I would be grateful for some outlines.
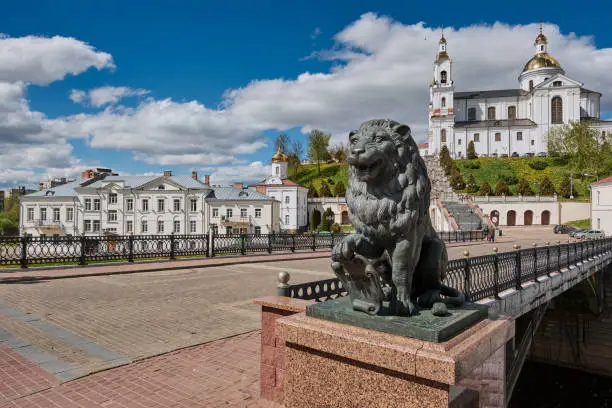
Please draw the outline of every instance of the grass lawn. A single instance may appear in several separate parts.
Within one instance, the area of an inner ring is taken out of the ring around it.
[[[591,219],[589,218],[587,219],[585,219],[573,221],[568,222],[567,224],[578,228],[586,229],[590,229],[591,227]]]
[[[316,164],[300,165],[296,176],[294,176],[290,171],[290,179],[306,187],[307,187],[311,184],[319,191],[321,185],[321,181],[325,180],[333,193],[334,186],[340,181],[342,181],[346,188],[348,181],[348,166],[344,163],[331,163],[329,164],[321,164],[321,174],[319,176]]]

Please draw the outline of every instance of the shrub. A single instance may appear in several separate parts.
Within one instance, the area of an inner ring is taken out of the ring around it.
[[[465,182],[463,177],[459,171],[455,169],[452,170],[450,183],[453,189],[457,190],[461,190],[465,189]]]
[[[479,161],[477,160],[468,160],[470,161],[465,161],[463,165],[464,165],[465,168],[470,169],[480,169],[481,167],[481,165]]]
[[[514,185],[518,183],[518,179],[515,174],[509,173],[504,173],[500,175],[499,180],[503,180],[506,185]]]
[[[467,157],[469,159],[477,159],[478,157],[475,150],[475,146],[473,141],[468,142]]]
[[[318,193],[315,187],[311,184],[310,183],[308,190],[308,197],[316,198],[319,197]]]
[[[478,186],[476,183],[476,181],[473,175],[470,175],[468,179],[467,185],[467,189],[466,191],[471,194],[474,194],[478,192]]]
[[[491,185],[487,182],[485,180],[481,186],[479,191],[480,195],[485,196],[491,195],[492,191]]]
[[[530,167],[535,170],[544,170],[547,166],[548,168],[548,162],[547,162],[543,160],[533,160],[528,163],[529,167]]]
[[[332,195],[329,187],[327,183],[323,180],[321,183],[321,187],[319,191],[320,198],[321,197],[331,197]]]
[[[518,183],[516,190],[518,194],[525,196],[529,196],[534,195],[534,193],[527,179],[523,178],[521,178]]]
[[[508,186],[503,179],[501,179],[496,183],[495,190],[495,195],[499,196],[506,195],[510,195],[509,187]]]
[[[321,221],[321,213],[319,210],[315,209],[312,213],[310,218],[310,222],[309,229],[312,231],[316,230],[319,225],[320,225]]]
[[[329,185],[333,185],[334,184],[334,180],[330,177],[327,178],[327,182]]]
[[[569,198],[571,195],[571,186],[569,178],[569,175],[565,175],[562,180],[557,190],[559,195],[565,198]],[[574,195],[576,195],[575,192],[574,190]]]
[[[445,172],[446,176],[450,174],[453,163],[452,159],[451,159],[449,151],[446,145],[444,145],[441,149],[439,155],[439,161],[442,168]]]
[[[339,197],[344,197],[346,192],[346,189],[344,184],[342,181],[338,181],[334,188],[334,196]]]
[[[333,224],[334,216],[334,212],[330,209],[332,208],[327,208],[323,214],[323,216],[321,222],[321,230],[324,231],[330,231],[331,225]]]
[[[539,189],[539,194],[542,195],[547,196],[551,196],[555,194],[556,193],[554,185],[551,180],[547,177],[544,177],[540,184]]]
[[[340,232],[341,230],[341,226],[337,223],[333,223],[331,227],[331,232],[336,233]]]

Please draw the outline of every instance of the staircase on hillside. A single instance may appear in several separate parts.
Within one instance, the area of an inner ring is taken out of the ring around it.
[[[458,199],[452,188],[448,179],[439,163],[439,158],[436,156],[424,156],[423,158],[425,162],[429,179],[431,184],[431,190],[430,199],[444,199],[452,201],[458,201]]]
[[[483,226],[483,222],[479,216],[467,204],[451,201],[443,201],[443,203],[446,207],[447,211],[452,215],[456,222],[459,230],[465,231],[480,230]]]

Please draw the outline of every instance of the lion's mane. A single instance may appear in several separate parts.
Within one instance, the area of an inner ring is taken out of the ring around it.
[[[346,196],[349,209],[349,217],[357,232],[371,238],[386,239],[393,239],[399,236],[404,236],[412,229],[425,222],[430,222],[428,211],[431,186],[428,178],[425,164],[418,151],[418,147],[412,137],[410,128],[397,122],[387,119],[366,121],[355,134],[359,137],[364,134],[375,131],[385,131],[392,139],[397,149],[397,154],[387,158],[394,167],[394,174],[384,186],[373,186],[368,182],[361,181],[356,175],[353,166],[349,166],[349,178]]]

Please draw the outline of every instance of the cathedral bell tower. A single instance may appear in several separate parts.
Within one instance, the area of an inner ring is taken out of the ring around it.
[[[429,130],[428,137],[429,147],[431,154],[437,154],[443,145],[447,145],[452,157],[458,157],[459,152],[455,152],[454,136],[453,132],[454,122],[453,96],[454,90],[454,85],[452,73],[452,61],[447,52],[447,41],[443,33],[439,42],[439,48],[437,56],[434,62],[433,79],[430,85],[429,118]]]

